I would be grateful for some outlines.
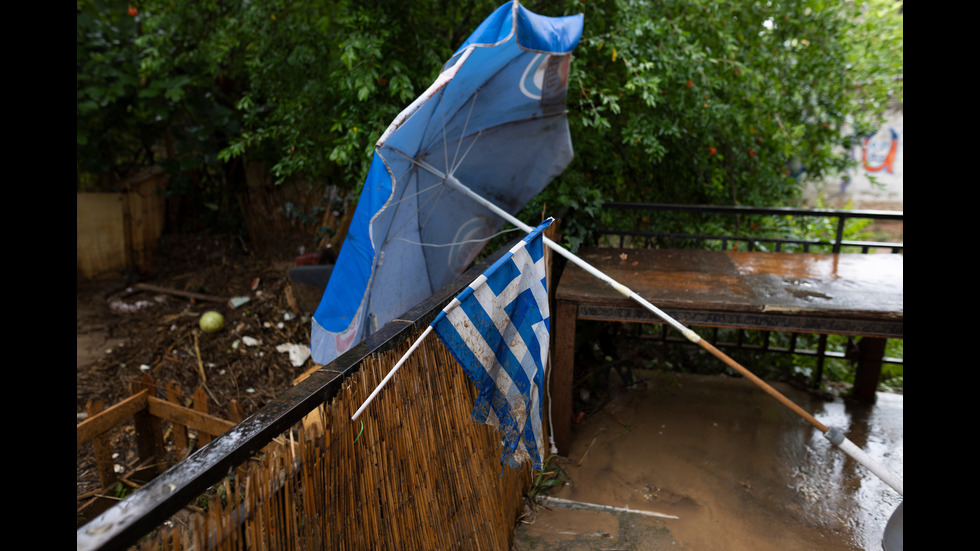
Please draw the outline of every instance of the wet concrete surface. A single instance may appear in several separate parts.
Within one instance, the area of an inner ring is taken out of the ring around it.
[[[515,532],[514,550],[729,550],[784,551],[807,550],[880,550],[887,521],[904,500],[900,494],[828,441],[822,433],[746,379],[641,371],[633,372],[639,383],[629,390],[613,376],[613,397],[602,410],[573,425],[571,450],[557,461],[565,474],[566,484],[547,493],[565,502],[547,502],[528,512]],[[773,384],[775,388],[825,425],[840,427],[854,444],[897,476],[903,478],[903,395],[879,393],[875,405],[864,405],[838,399],[828,400],[786,385]]]

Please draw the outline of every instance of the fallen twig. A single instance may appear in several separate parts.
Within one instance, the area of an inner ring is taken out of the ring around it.
[[[592,446],[595,442],[599,434],[598,432],[592,439],[586,449],[581,458],[577,461],[576,466],[581,466],[584,460]]]
[[[579,508],[632,513],[661,518],[674,519],[679,519],[679,517],[655,512],[641,510],[631,509],[627,506],[625,508],[574,501],[550,496],[543,496],[538,498],[550,504],[573,508]]]
[[[628,424],[624,422],[614,415],[607,410],[603,408],[603,412],[610,416],[610,417],[621,425],[628,430],[631,430],[631,428]]]
[[[173,289],[158,286],[144,283],[138,283],[132,286],[137,289],[148,291],[164,293],[199,300],[215,302],[226,302],[228,298]]]
[[[201,357],[199,347],[199,343],[198,334],[195,330],[194,335],[194,348],[197,360],[199,371],[202,377],[202,382],[206,385],[207,380],[203,364]]]

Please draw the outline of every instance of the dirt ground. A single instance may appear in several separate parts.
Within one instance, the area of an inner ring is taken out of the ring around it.
[[[130,274],[77,283],[77,324],[76,423],[86,418],[86,404],[99,397],[107,408],[130,395],[129,384],[148,372],[163,393],[168,383],[177,383],[187,399],[201,387],[208,393],[210,412],[225,418],[229,404],[236,400],[247,417],[293,384],[293,379],[311,365],[307,360],[295,366],[288,352],[277,349],[282,345],[309,346],[310,314],[301,310],[286,276],[299,254],[310,251],[314,241],[301,235],[284,238],[275,245],[256,250],[234,235],[165,235],[156,252],[153,275],[140,277]],[[77,496],[79,508],[100,491],[91,445],[78,447]],[[138,466],[132,443],[132,427],[113,432],[116,471],[123,477]],[[217,310],[226,319],[223,330],[205,334],[198,326],[202,312]],[[248,300],[234,308],[231,299]],[[139,285],[150,285],[160,289],[148,290]],[[189,299],[188,293],[206,297]]]

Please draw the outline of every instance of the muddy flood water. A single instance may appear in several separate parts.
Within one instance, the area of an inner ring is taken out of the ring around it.
[[[604,409],[573,426],[571,449],[560,462],[568,483],[548,493],[555,499],[527,514],[515,533],[514,550],[741,550],[764,551],[881,550],[885,525],[903,500],[900,494],[828,441],[822,433],[746,379],[640,371],[633,374],[641,382],[629,391],[613,376],[614,396]],[[783,384],[772,386],[827,426],[840,427],[852,442],[898,477],[903,478],[903,395],[880,393],[874,406],[854,404],[837,399],[829,401]]]

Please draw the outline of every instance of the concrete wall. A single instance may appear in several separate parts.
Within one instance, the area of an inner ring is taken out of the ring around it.
[[[903,108],[889,111],[885,122],[874,135],[863,137],[850,152],[852,158],[859,162],[858,166],[841,177],[822,183],[812,182],[806,183],[805,194],[809,203],[816,203],[816,197],[822,195],[832,207],[848,206],[856,208],[895,210],[903,210],[904,142]]]

